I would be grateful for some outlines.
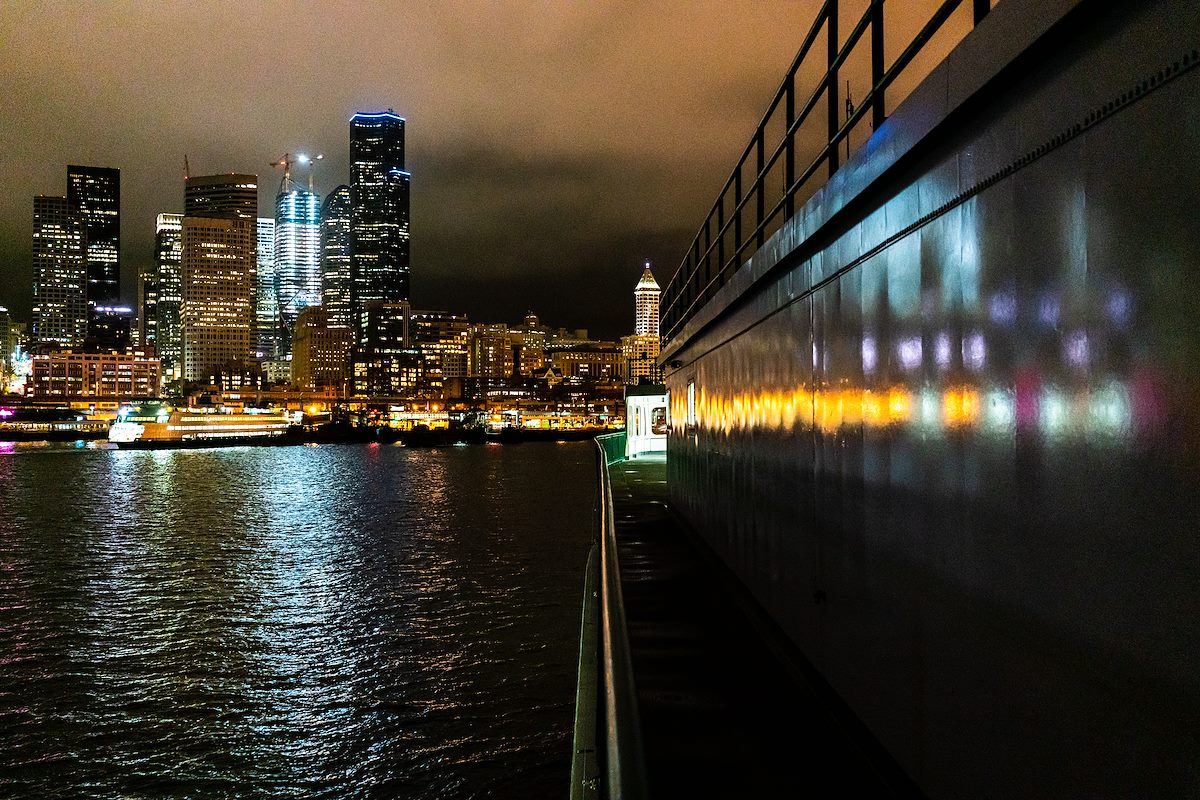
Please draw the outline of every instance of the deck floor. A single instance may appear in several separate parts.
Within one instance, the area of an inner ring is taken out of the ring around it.
[[[752,624],[748,604],[730,588],[728,576],[667,507],[665,459],[656,455],[610,465],[618,550],[651,797],[893,797],[910,795],[902,777],[884,780],[888,768],[873,766],[846,727],[838,722],[820,691],[804,681],[803,672]]]

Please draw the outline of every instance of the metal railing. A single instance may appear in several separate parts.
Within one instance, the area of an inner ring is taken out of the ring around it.
[[[825,167],[831,177],[839,167],[839,145],[849,140],[852,130],[869,114],[873,130],[885,121],[885,92],[930,42],[964,0],[946,0],[937,6],[931,17],[889,66],[884,61],[885,0],[868,0],[866,9],[839,46],[838,0],[825,0],[783,81],[681,263],[663,291],[661,321],[665,340],[672,337],[765,241],[769,233],[795,214],[798,193]],[[839,73],[865,36],[869,45],[869,89],[854,108],[847,95],[844,118],[839,89]],[[809,160],[798,169],[798,135],[802,126],[823,107],[825,114],[825,137]],[[806,96],[798,94],[797,76],[803,64],[822,38],[825,45],[825,70]],[[978,24],[991,8],[992,0],[970,0],[974,24]],[[767,132],[773,126],[782,126],[782,135],[768,151]],[[900,11],[911,10],[911,0],[903,0]],[[744,186],[743,174],[750,169],[749,184]],[[773,169],[783,173],[772,180]],[[742,222],[747,214],[751,229]],[[769,187],[778,180],[779,191]]]
[[[597,437],[598,498],[597,539],[589,558],[585,590],[576,709],[574,754],[571,782],[571,798],[627,798],[634,800],[647,796],[639,716],[626,625],[617,554],[609,465],[625,459],[625,432]]]

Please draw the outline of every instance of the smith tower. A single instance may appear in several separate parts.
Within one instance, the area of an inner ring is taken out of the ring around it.
[[[366,306],[377,303],[399,303],[409,300],[410,251],[409,212],[410,175],[404,167],[404,119],[390,109],[384,112],[355,114],[350,120],[351,198],[351,273],[353,288],[353,310],[356,326],[360,329]]]

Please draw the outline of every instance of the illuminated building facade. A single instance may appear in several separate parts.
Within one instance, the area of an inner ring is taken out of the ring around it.
[[[280,348],[283,353],[290,352],[290,344],[297,317],[303,309],[321,304],[320,199],[314,192],[287,185],[277,196],[274,239],[274,263],[278,288],[277,298],[281,323]]]
[[[409,300],[410,239],[409,222],[410,175],[404,168],[404,119],[392,110],[376,113],[357,113],[350,119],[351,197],[351,271],[353,292],[352,305],[361,340],[370,336],[363,328],[366,306],[376,302],[394,303]]]
[[[182,298],[181,309],[183,378],[192,381],[207,380],[219,372],[241,369],[254,358],[253,335],[256,319],[255,301],[257,256],[257,176],[244,174],[187,177],[185,183],[185,212],[182,224]]]
[[[182,287],[182,214],[162,213],[157,216],[155,246],[157,294],[155,336],[153,343],[160,356],[164,374],[170,380],[179,377],[182,363],[182,328],[181,319]]]
[[[447,381],[460,380],[468,375],[469,349],[471,326],[466,316],[437,311],[413,311],[410,326],[413,345],[420,351],[423,362],[422,384],[418,392],[421,396],[437,398],[445,397]]]
[[[469,361],[468,368],[470,377],[498,379],[510,378],[513,374],[513,349],[510,343],[508,327],[502,323],[495,324],[479,324],[473,325],[469,345]]]
[[[661,374],[656,362],[660,353],[661,341],[658,335],[635,335],[621,338],[621,347],[625,365],[625,379],[627,383],[634,384],[643,382],[656,383],[660,381]]]
[[[375,302],[365,306],[361,312],[367,337],[364,343],[355,348],[353,362],[353,390],[356,395],[408,395],[417,391],[422,379],[422,360],[420,352],[411,346],[411,307],[408,302],[386,303]]]
[[[279,316],[278,293],[278,279],[275,267],[275,219],[259,217],[256,221],[256,290],[255,357],[259,360],[276,358],[278,354]]]
[[[86,228],[66,197],[36,196],[33,200],[33,274],[32,337],[35,342],[55,343],[70,347],[82,346],[86,337],[88,324],[86,291],[87,273],[86,250]]]
[[[550,353],[550,366],[557,371],[566,379],[572,379],[577,382],[607,382],[622,381],[624,377],[624,359],[621,350],[615,347],[587,347],[558,350]]]
[[[120,285],[120,170],[112,168],[70,165],[67,169],[67,201],[84,224],[87,280],[86,299],[89,307],[110,307],[119,303]]]
[[[124,398],[158,396],[161,376],[160,363],[152,347],[124,352],[84,352],[67,349],[35,354],[32,358],[32,392],[35,397],[79,398],[83,397]]]
[[[332,325],[330,312],[322,306],[312,306],[301,311],[295,326],[291,367],[291,384],[302,389],[315,389],[323,387],[337,387],[345,390],[354,336],[350,327]]]
[[[322,296],[321,305],[329,311],[329,325],[337,327],[354,327],[351,306],[352,289],[351,274],[351,192],[349,186],[341,185],[327,195],[321,209],[321,280]]]
[[[9,380],[14,373],[13,355],[19,342],[16,326],[13,323],[6,307],[0,306],[0,395],[5,392]]]
[[[660,297],[661,291],[651,271],[650,264],[646,262],[643,273],[635,289],[635,334],[644,336],[649,335],[659,337]]]

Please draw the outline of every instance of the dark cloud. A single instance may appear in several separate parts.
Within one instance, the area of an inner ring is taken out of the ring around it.
[[[408,165],[413,175],[413,300],[419,306],[463,310],[479,321],[514,320],[530,308],[552,324],[619,335],[632,325],[631,293],[643,258],[653,259],[661,282],[672,272],[791,59],[818,2],[486,3],[36,3],[18,2],[0,7],[1,98],[0,163],[6,190],[0,198],[0,302],[25,317],[30,304],[30,223],[33,195],[64,193],[66,163],[95,164],[122,168],[124,296],[133,300],[135,270],[151,264],[154,216],[181,208],[184,153],[196,174],[239,171],[260,175],[260,212],[267,216],[279,177],[267,164],[287,150],[325,152],[314,180],[322,193],[348,180],[347,119],[354,110],[393,107],[408,119]]]

